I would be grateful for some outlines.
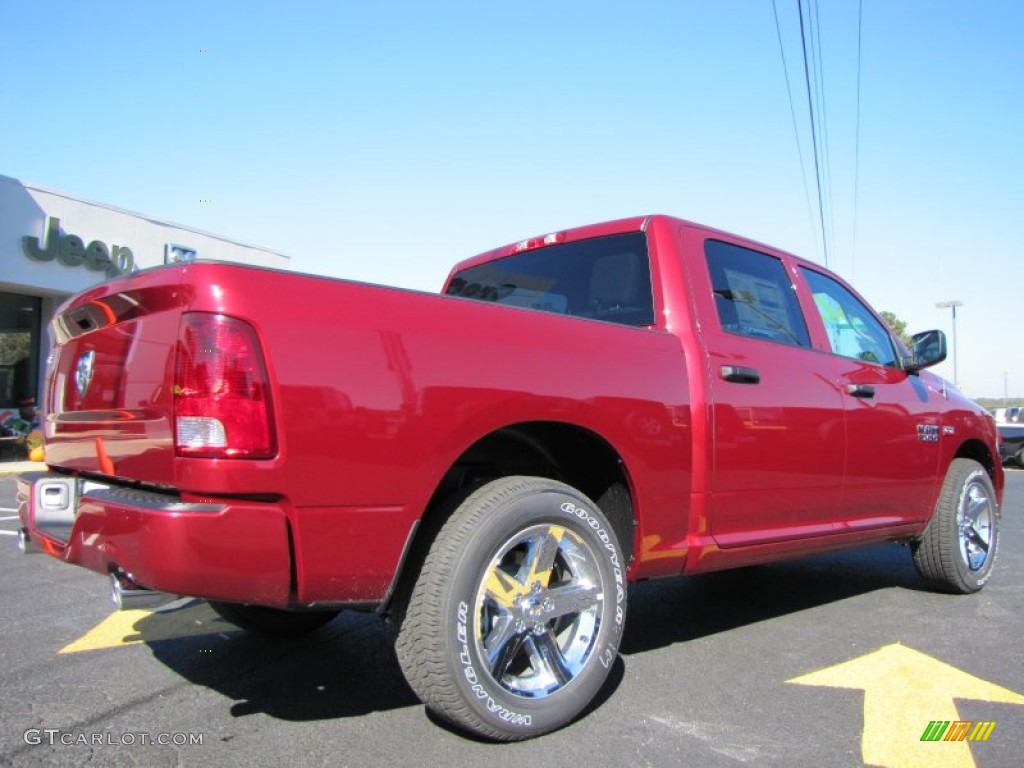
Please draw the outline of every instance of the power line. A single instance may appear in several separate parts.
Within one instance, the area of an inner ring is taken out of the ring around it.
[[[860,124],[861,88],[862,22],[862,14],[863,0],[858,0],[858,25],[857,48],[857,82],[856,105],[855,132],[854,194],[854,204],[851,251],[851,276],[855,273],[859,193],[859,146]]]
[[[775,25],[786,86],[793,128],[804,189],[808,216],[808,221],[811,226],[812,236],[815,230],[807,179],[807,174],[797,122],[791,85],[788,72],[776,4],[776,0],[772,0]]]
[[[835,240],[834,211],[832,193],[828,111],[827,106],[827,90],[825,85],[823,45],[821,39],[821,26],[818,0],[808,0],[808,16],[811,35],[811,67],[814,74],[818,111],[818,129],[820,138],[822,178],[822,191],[824,202],[824,218],[822,224],[827,236],[830,252],[835,253]]]
[[[798,12],[799,16],[805,78],[805,85],[807,92],[814,160],[820,222],[821,222],[822,242],[825,266],[829,268],[830,262],[825,227],[824,205],[822,187],[822,179],[819,161],[819,156],[817,136],[817,127],[813,102],[813,97],[808,60],[807,38],[805,30],[802,1],[797,0]]]

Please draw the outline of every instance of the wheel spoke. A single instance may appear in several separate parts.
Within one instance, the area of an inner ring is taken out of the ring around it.
[[[590,584],[572,584],[549,589],[544,595],[545,619],[556,619],[569,615],[575,615],[596,606],[600,598],[598,587]]]
[[[561,541],[567,530],[559,526],[550,526],[530,544],[526,563],[527,571],[524,581],[524,585],[528,590],[538,581],[542,587],[547,588]]]
[[[977,548],[987,553],[990,545],[989,541],[978,532],[973,526],[970,526],[964,531],[965,535],[965,539],[968,543],[968,547],[972,544]]]
[[[524,635],[515,633],[515,623],[511,616],[504,616],[497,621],[495,627],[484,641],[484,646],[491,672],[496,679],[500,679],[522,647]]]
[[[572,679],[573,673],[567,666],[564,658],[549,629],[539,635],[533,634],[527,637],[526,643],[535,667],[538,671],[542,669],[557,682],[558,687],[563,686]]]
[[[983,566],[988,557],[990,542],[980,536],[978,532],[971,526],[966,526],[962,533],[962,542],[964,549],[964,558],[966,563],[971,570],[978,570]]]
[[[969,488],[961,506],[961,510],[957,521],[960,528],[960,537],[964,560],[970,570],[979,570],[987,560],[990,546],[991,528],[990,516],[992,511],[990,499],[983,489],[975,485]]]
[[[967,505],[968,509],[964,512],[966,517],[973,522],[977,521],[982,514],[989,509],[989,502],[988,498],[984,496],[980,496],[976,493],[972,493],[967,500]]]

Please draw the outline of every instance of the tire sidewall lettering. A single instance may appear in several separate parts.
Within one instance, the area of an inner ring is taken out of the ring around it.
[[[560,507],[561,511],[584,521],[595,533],[609,556],[609,561],[612,566],[616,586],[615,622],[620,628],[624,621],[624,611],[622,607],[626,598],[624,571],[619,554],[608,533],[587,509],[572,502],[564,502]]]
[[[475,668],[473,654],[470,648],[469,605],[464,601],[459,601],[456,612],[456,636],[458,644],[458,660],[462,668],[462,674],[468,684],[470,692],[486,707],[487,711],[509,725],[528,727],[532,726],[532,716],[528,714],[518,713],[497,702],[491,694],[485,689]]]

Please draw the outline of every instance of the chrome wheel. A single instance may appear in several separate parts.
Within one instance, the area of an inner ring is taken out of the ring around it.
[[[547,697],[572,682],[594,652],[604,597],[596,555],[582,538],[567,528],[550,523],[526,528],[501,546],[485,570],[476,595],[474,615],[477,650],[486,661],[487,671],[496,683],[512,694],[532,698]]]
[[[956,522],[959,533],[959,550],[964,562],[971,571],[977,571],[983,568],[988,558],[991,544],[994,504],[986,489],[981,483],[972,482],[965,488],[957,514]]]

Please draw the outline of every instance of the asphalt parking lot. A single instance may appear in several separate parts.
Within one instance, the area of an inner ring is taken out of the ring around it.
[[[247,635],[222,622],[202,601],[181,601],[160,612],[113,613],[104,577],[39,556],[23,556],[15,548],[13,512],[0,511],[0,568],[2,572],[0,656],[0,765],[146,765],[516,766],[545,764],[603,766],[1018,766],[1024,737],[1024,661],[1019,649],[1024,623],[1024,470],[1008,470],[997,573],[982,593],[964,597],[925,592],[905,549],[894,545],[724,573],[644,584],[632,589],[626,638],[609,684],[595,706],[573,725],[535,741],[493,745],[466,738],[431,720],[405,684],[377,617],[345,613],[322,631],[298,641],[273,641]],[[933,722],[989,723],[988,740],[921,741]],[[13,476],[0,474],[0,508],[13,508]]]

